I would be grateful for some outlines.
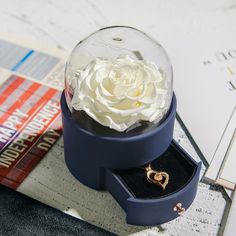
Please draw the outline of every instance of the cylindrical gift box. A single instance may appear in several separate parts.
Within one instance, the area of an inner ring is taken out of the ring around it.
[[[92,188],[100,190],[106,189],[104,178],[105,169],[118,170],[140,166],[150,162],[158,157],[167,149],[171,142],[173,137],[173,130],[176,111],[176,97],[173,95],[171,106],[164,121],[158,126],[147,132],[132,136],[126,137],[117,137],[97,135],[81,127],[73,118],[70,111],[67,106],[64,93],[63,92],[61,99],[62,116],[64,129],[63,134],[64,140],[65,160],[68,168],[75,178],[84,184]]]

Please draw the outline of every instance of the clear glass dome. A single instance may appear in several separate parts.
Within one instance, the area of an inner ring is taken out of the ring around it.
[[[126,131],[122,133],[128,133],[143,125],[149,127],[149,123],[153,125],[158,126],[166,115],[169,109],[172,98],[172,67],[166,52],[160,44],[143,32],[134,28],[125,26],[113,26],[111,27],[103,28],[92,34],[83,40],[79,42],[73,50],[67,62],[65,74],[65,91],[66,101],[74,119],[87,129],[96,133],[101,133],[105,130],[114,134],[118,131]],[[160,110],[159,114],[152,109]],[[124,118],[128,113],[129,119]],[[138,87],[133,89],[135,83]],[[141,109],[148,104],[148,107]],[[149,115],[150,120],[146,119]],[[101,101],[97,103],[97,100]]]

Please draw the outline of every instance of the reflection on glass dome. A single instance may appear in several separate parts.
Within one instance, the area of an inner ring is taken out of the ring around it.
[[[163,48],[159,44],[144,33],[131,27],[115,26],[102,29],[94,33],[79,43],[72,52],[66,66],[65,83],[65,94],[68,107],[72,113],[72,117],[78,122],[81,127],[97,134],[104,135],[122,135],[126,136],[135,135],[145,132],[158,126],[165,117],[170,107],[172,96],[172,68],[166,53]]]

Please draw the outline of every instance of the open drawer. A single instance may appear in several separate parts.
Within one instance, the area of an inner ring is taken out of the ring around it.
[[[164,154],[156,159],[151,164],[152,168],[158,171],[166,171],[169,175],[169,182],[164,192],[161,187],[155,185],[147,181],[146,177],[146,173],[143,167],[130,169],[121,171],[115,171],[107,170],[106,175],[106,188],[113,196],[125,211],[127,215],[127,223],[137,225],[157,225],[171,220],[183,214],[186,209],[190,206],[194,199],[196,194],[200,171],[201,167],[201,163],[196,163],[174,140]]]

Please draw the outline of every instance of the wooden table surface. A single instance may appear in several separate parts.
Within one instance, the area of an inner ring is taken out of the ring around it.
[[[206,1],[202,0],[126,0],[96,0],[39,0],[0,0],[0,32],[8,32],[30,40],[36,40],[50,46],[63,48],[70,51],[76,43],[92,32],[108,25],[128,25],[136,27],[150,34],[160,42],[185,34],[192,34],[208,32],[216,32],[235,25],[236,21],[236,0],[210,0]],[[129,226],[125,224],[123,212],[108,193],[97,193],[82,186],[77,186],[77,194],[67,194],[61,185],[56,186],[56,190],[48,189],[41,183],[34,178],[39,174],[36,167],[29,179],[17,190],[68,213],[80,217],[89,222],[119,234],[148,235],[213,235],[222,234],[227,213],[228,201],[222,189],[207,184],[202,181],[199,185],[198,195],[195,201],[184,217],[175,220],[161,226],[149,228]],[[61,168],[64,175],[69,175],[64,165],[63,158],[63,145],[61,140],[43,161],[44,165],[51,168],[50,164],[53,158],[58,160],[58,168]],[[178,123],[176,123],[175,132],[175,137],[186,150],[198,161],[198,157]],[[82,202],[78,207],[72,199],[79,196]],[[51,176],[51,184],[57,177]],[[76,181],[70,177],[73,184],[78,185]],[[69,209],[77,209],[76,213]]]

